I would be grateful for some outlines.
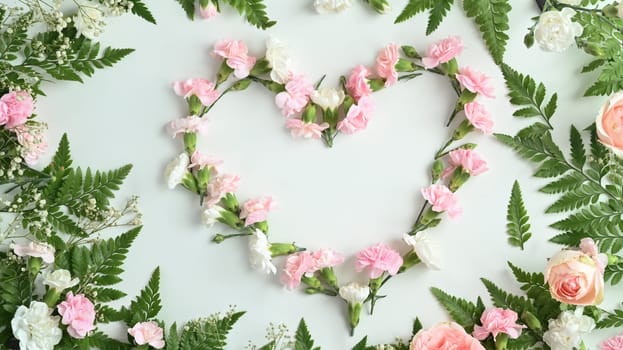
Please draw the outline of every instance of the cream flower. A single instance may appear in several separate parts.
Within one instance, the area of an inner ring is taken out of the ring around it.
[[[577,13],[569,8],[564,8],[560,11],[554,10],[545,12],[541,15],[534,31],[536,41],[544,51],[561,52],[565,50],[574,43],[575,37],[581,35],[583,31],[583,27],[578,23],[572,21],[571,18]]]
[[[265,234],[257,228],[250,237],[248,242],[249,250],[249,257],[252,268],[266,274],[276,274],[276,268],[272,262],[272,255],[270,251],[270,245]]]
[[[438,260],[438,256],[436,248],[436,245],[432,242],[427,233],[423,232],[419,232],[414,236],[407,234],[403,234],[403,240],[408,246],[412,247],[421,261],[429,268],[439,270],[440,266]]]
[[[89,39],[94,39],[102,33],[105,22],[103,21],[104,15],[98,4],[91,2],[78,3],[79,8],[77,13],[73,19],[78,35],[82,35]]]
[[[185,153],[181,153],[168,164],[165,169],[165,176],[169,189],[174,189],[177,185],[181,183],[183,179],[187,172],[187,169],[190,163],[189,156]]]
[[[69,270],[59,269],[52,272],[48,271],[44,272],[43,277],[43,284],[47,285],[51,288],[61,291],[73,287],[79,283],[79,279],[77,278],[72,279]]]
[[[19,341],[20,349],[25,350],[52,350],[55,345],[59,343],[62,337],[62,332],[58,325],[60,317],[56,316],[50,316],[52,310],[43,302],[34,301],[30,303],[30,307],[20,306],[17,310],[11,322],[14,337]]]
[[[201,216],[202,222],[205,225],[209,228],[213,226],[221,217],[221,213],[224,209],[221,207],[217,205],[212,205],[203,211]]]
[[[334,110],[338,108],[343,102],[345,97],[344,91],[340,89],[330,88],[321,88],[312,92],[311,99],[312,101],[319,106],[324,110]]]
[[[314,0],[314,6],[317,12],[321,14],[331,13],[335,13],[343,11],[351,6],[352,6],[352,0]]]
[[[292,62],[288,52],[287,47],[284,43],[277,39],[270,37],[266,43],[267,49],[265,57],[272,69],[270,76],[273,81],[282,84],[284,84],[290,79]]]
[[[360,284],[355,282],[352,282],[339,288],[339,293],[340,297],[345,300],[350,304],[357,304],[361,303],[366,300],[369,295],[370,291],[368,286]]]
[[[582,340],[582,336],[588,334],[595,328],[595,321],[590,317],[582,315],[582,308],[578,308],[575,312],[569,311],[565,311],[560,314],[557,319],[553,319],[549,320],[549,325],[548,329],[543,335],[544,342],[553,350],[571,350],[579,346]]]

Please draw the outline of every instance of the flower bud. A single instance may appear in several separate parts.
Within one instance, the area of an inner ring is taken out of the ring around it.
[[[301,278],[301,282],[307,285],[311,288],[318,290],[322,290],[323,288],[322,284],[319,279],[312,275],[313,276],[307,276],[303,275]]]
[[[441,67],[442,69],[446,74],[447,75],[452,76],[458,73],[459,67],[458,69],[458,64],[457,60],[454,58],[449,61],[445,63],[443,63]]]
[[[535,315],[528,311],[524,311],[521,316],[521,318],[528,327],[529,328],[534,331],[538,331],[542,330],[542,325],[538,318]]]
[[[241,219],[237,215],[230,211],[226,210],[225,210],[221,212],[221,216],[219,219],[220,222],[231,227],[235,229],[239,229],[243,227],[244,227],[244,225]]]
[[[527,48],[531,48],[533,46],[534,42],[534,33],[532,32],[530,32],[524,36],[524,44]]]
[[[328,268],[324,268],[319,271],[320,274],[327,284],[336,290],[339,289],[338,281],[333,269],[333,268],[329,267]]]
[[[302,116],[302,120],[306,123],[315,123],[316,119],[317,107],[313,104],[310,103],[305,109]]]
[[[395,68],[397,72],[412,72],[417,70],[417,66],[413,62],[400,58],[393,68]]]
[[[421,57],[415,48],[412,46],[405,45],[400,47],[405,55],[406,56],[410,58],[421,59]]]
[[[470,132],[474,129],[473,125],[467,120],[464,120],[457,128],[453,134],[452,139],[455,141],[459,140],[463,138]]]
[[[431,172],[432,182],[432,183],[436,183],[440,178],[442,173],[443,173],[443,162],[439,159],[437,159],[433,164]]]
[[[211,175],[211,169],[210,165],[200,169],[197,173],[197,180],[198,188],[202,190],[203,192],[207,186],[209,182]]]
[[[203,105],[200,100],[197,96],[193,94],[188,99],[188,105],[190,113],[190,115],[196,115],[198,116],[201,112],[202,107],[203,109]]]
[[[221,234],[217,234],[213,237],[212,242],[219,244],[225,241],[225,236]]]
[[[227,64],[225,59],[222,63],[220,68],[217,74],[217,85],[219,85],[226,81],[234,70],[227,65]]]
[[[378,91],[384,88],[384,83],[385,85],[384,79],[369,79],[368,83],[372,91]]]
[[[247,89],[250,85],[252,81],[250,80],[252,79],[244,78],[246,79],[242,79],[233,84],[231,90],[236,91],[241,91]]]
[[[271,256],[274,257],[286,255],[289,255],[300,251],[304,251],[304,249],[297,246],[293,243],[272,243],[271,242],[270,247]]]
[[[28,269],[29,273],[33,276],[37,275],[41,269],[42,263],[42,259],[37,257],[30,257],[28,260]]]
[[[380,14],[384,14],[391,9],[391,7],[387,0],[368,0],[369,5],[378,13]]]
[[[184,133],[184,143],[186,151],[189,154],[193,154],[196,149],[197,140],[197,136],[196,133]]]

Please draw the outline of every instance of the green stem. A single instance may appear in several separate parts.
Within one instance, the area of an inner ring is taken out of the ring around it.
[[[238,233],[236,234],[225,234],[227,235],[219,234],[215,235],[212,241],[218,244],[219,244],[228,239],[236,237],[249,236],[253,234],[251,233]]]
[[[446,150],[452,143],[454,141],[451,137],[444,145],[444,146],[439,149],[435,155],[435,160],[439,159],[447,153]]]
[[[223,96],[229,92],[230,92],[233,87],[233,84],[230,86],[222,92],[214,102],[209,106],[205,107],[203,111],[202,110],[199,116],[200,117],[202,117],[210,111],[214,106]]]

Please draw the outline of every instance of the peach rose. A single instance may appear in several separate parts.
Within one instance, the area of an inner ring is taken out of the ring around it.
[[[452,322],[448,323],[443,323],[433,327],[428,330],[421,330],[415,335],[410,344],[409,350],[483,350],[485,349],[480,342],[468,334],[459,324]]]
[[[552,297],[561,302],[574,305],[596,305],[601,303],[603,299],[604,279],[602,270],[600,268],[591,257],[581,251],[569,250],[562,250],[549,260],[547,265],[544,277],[549,286]]]
[[[618,156],[623,156],[623,91],[621,91],[612,96],[606,104],[601,109],[596,120],[596,125],[597,135],[601,143],[613,151]]]

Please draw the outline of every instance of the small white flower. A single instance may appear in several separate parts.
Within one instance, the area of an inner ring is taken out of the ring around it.
[[[56,316],[50,316],[52,311],[44,302],[32,301],[29,308],[23,305],[18,308],[11,322],[11,325],[14,337],[19,341],[20,349],[27,350],[52,350],[55,345],[59,343],[62,337],[62,332],[58,325],[60,317]]]
[[[98,4],[91,2],[78,3],[79,7],[77,13],[73,19],[78,35],[81,34],[90,39],[94,39],[103,32],[103,28],[106,23],[103,21],[104,15]]]
[[[69,270],[59,269],[52,272],[47,270],[43,275],[43,284],[60,291],[73,287],[79,283],[79,279],[77,278],[72,279]]]
[[[558,318],[549,320],[548,330],[544,333],[543,338],[544,342],[553,350],[571,350],[578,347],[582,340],[582,336],[590,333],[595,327],[595,321],[590,317],[582,315],[583,308],[578,308],[575,312],[571,311],[565,311],[559,314]]]
[[[343,11],[348,8],[352,6],[352,0],[314,0],[314,6],[317,12],[321,14],[331,13],[335,13]]]
[[[265,234],[261,230],[257,229],[250,237],[248,242],[249,250],[249,257],[252,268],[257,270],[266,274],[276,274],[276,268],[272,262],[272,255],[270,251],[270,245]]]
[[[366,300],[369,295],[370,291],[368,286],[360,284],[355,282],[352,282],[339,288],[339,293],[340,297],[345,300],[350,304],[357,304],[361,303]]]
[[[205,225],[209,228],[213,226],[221,217],[221,213],[224,209],[221,207],[217,205],[212,205],[203,211],[201,216],[202,222]]]
[[[575,11],[569,8],[564,8],[560,11],[554,10],[545,12],[541,15],[534,31],[536,41],[544,51],[561,52],[565,50],[574,43],[575,37],[581,35],[583,31],[583,27],[579,23],[573,22],[571,18],[575,15]]]
[[[340,106],[343,102],[345,97],[344,91],[333,88],[321,88],[312,92],[311,99],[315,104],[320,106],[324,110],[328,110],[326,109],[334,110]]]
[[[419,232],[414,236],[407,234],[403,234],[403,241],[409,246],[413,248],[417,255],[424,264],[429,268],[438,270],[442,268],[440,268],[436,245],[432,242],[427,233],[423,232]]]
[[[187,172],[188,167],[190,162],[189,156],[185,153],[181,153],[168,164],[165,169],[165,176],[167,183],[169,189],[174,189],[177,185],[181,183],[183,179]]]
[[[270,76],[273,81],[282,84],[286,83],[291,74],[291,70],[292,62],[288,52],[287,46],[282,42],[270,36],[266,43],[267,49],[265,57],[272,69]]]

